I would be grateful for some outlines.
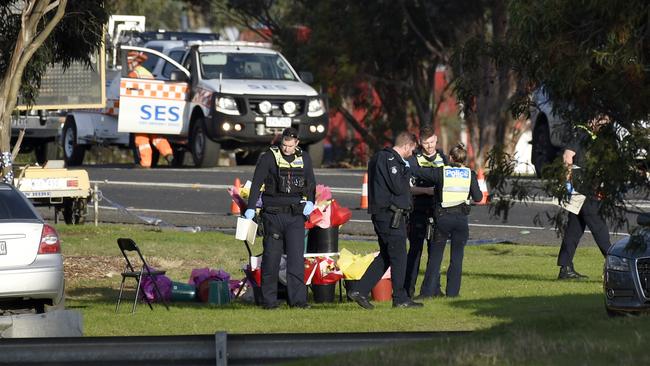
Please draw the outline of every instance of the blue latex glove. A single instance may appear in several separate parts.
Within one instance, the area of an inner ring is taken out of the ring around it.
[[[568,197],[569,199],[574,191],[573,187],[571,182],[567,181],[566,184],[566,186],[567,194]]]
[[[312,212],[314,209],[314,203],[310,201],[306,201],[305,204],[303,211],[303,215],[305,216],[309,216]]]
[[[247,209],[244,214],[244,217],[247,219],[252,220],[255,216],[255,210],[253,209]]]
[[[404,159],[403,160],[407,168],[410,168],[410,164],[409,164],[408,160]]]

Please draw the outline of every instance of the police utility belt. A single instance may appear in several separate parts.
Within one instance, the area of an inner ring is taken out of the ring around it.
[[[471,210],[471,206],[465,203],[463,203],[456,206],[444,208],[442,207],[437,207],[436,212],[436,214],[438,217],[451,214],[458,214],[469,215]]]
[[[262,212],[273,214],[290,214],[294,216],[303,215],[303,212],[305,203],[299,203],[283,206],[277,206],[263,207]]]
[[[391,204],[388,209],[389,212],[392,212],[392,215],[390,227],[394,229],[398,228],[400,225],[403,218],[407,217],[411,209],[403,209],[398,207],[393,204]]]

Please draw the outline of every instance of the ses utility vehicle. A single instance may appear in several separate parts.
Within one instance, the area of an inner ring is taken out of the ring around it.
[[[327,135],[326,99],[306,83],[312,81],[311,73],[298,74],[281,54],[263,43],[220,41],[197,41],[169,50],[166,54],[149,48],[132,46],[122,46],[122,73],[111,84],[107,92],[107,108],[101,113],[71,113],[64,128],[64,139],[68,128],[72,137],[86,134],[82,130],[101,123],[114,130],[117,137],[129,133],[146,133],[166,136],[172,145],[176,162],[182,162],[186,151],[190,153],[196,167],[212,167],[217,165],[222,148],[252,157],[271,143],[284,128],[293,127],[298,130],[301,143],[310,153],[316,167],[322,162],[322,139]],[[131,51],[141,52],[149,58],[163,60],[165,64],[153,79],[130,78],[126,55]],[[69,163],[81,163],[79,156],[85,147],[71,144]],[[179,59],[179,51],[184,52]]]

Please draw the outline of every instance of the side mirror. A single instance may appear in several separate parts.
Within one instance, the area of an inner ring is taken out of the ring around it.
[[[179,70],[173,70],[170,75],[170,79],[171,81],[186,82],[188,81],[188,79],[186,75],[183,71]]]
[[[299,76],[302,81],[308,84],[314,83],[313,82],[314,80],[313,75],[311,72],[303,71],[301,72],[299,72]]]

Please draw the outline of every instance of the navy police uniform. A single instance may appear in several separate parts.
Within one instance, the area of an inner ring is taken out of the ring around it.
[[[586,197],[582,207],[578,215],[569,212],[567,226],[558,256],[557,263],[558,266],[573,268],[573,260],[577,247],[586,227],[588,226],[603,256],[605,256],[611,244],[609,236],[608,227],[604,219],[599,215],[600,202],[595,194],[596,188],[588,186],[581,181],[580,173],[586,165],[587,156],[590,145],[596,141],[596,135],[592,133],[589,129],[583,126],[577,126],[571,143],[566,148],[576,153],[573,158],[572,175],[573,185],[577,192],[584,194]]]
[[[306,219],[303,215],[304,200],[314,202],[315,190],[315,178],[309,154],[297,148],[294,155],[284,156],[278,146],[273,146],[260,157],[255,170],[248,203],[248,207],[254,207],[261,193],[259,188],[263,185],[261,217],[264,229],[263,252],[261,268],[262,272],[262,287],[263,306],[269,308],[277,307],[277,288],[281,257],[284,252],[287,256],[287,292],[289,305],[302,307],[307,305],[307,291],[304,279],[304,224]]]
[[[449,238],[451,242],[450,264],[447,273],[446,295],[451,297],[458,296],[460,291],[464,248],[469,237],[468,216],[470,209],[468,197],[477,203],[482,199],[482,195],[475,172],[466,167],[450,166],[430,170],[420,169],[414,170],[414,175],[419,178],[427,180],[436,187],[436,193],[439,204],[436,208],[436,227],[435,240],[430,253],[425,276],[421,290],[421,297],[437,296],[442,295],[440,284],[440,269],[446,243]]]
[[[391,148],[386,148],[374,154],[369,163],[368,169],[369,191],[369,211],[378,238],[380,253],[373,261],[355,288],[361,295],[366,296],[390,266],[393,292],[393,304],[397,306],[411,301],[404,288],[404,283],[406,268],[406,230],[405,217],[411,209],[410,178],[410,172],[401,156]]]
[[[405,282],[405,287],[410,297],[414,296],[415,290],[423,249],[423,245],[426,239],[427,245],[427,252],[430,256],[432,250],[435,221],[434,209],[437,202],[437,195],[419,194],[421,195],[413,195],[413,212],[409,215],[408,226],[407,224],[409,247],[407,257],[407,262]],[[430,169],[440,167],[449,163],[447,158],[441,150],[437,150],[432,156],[426,156],[423,152],[418,150],[408,159],[410,166],[425,169]],[[432,185],[425,180],[414,178],[412,183],[418,187],[429,187]],[[425,274],[425,277],[430,277],[430,274]]]

